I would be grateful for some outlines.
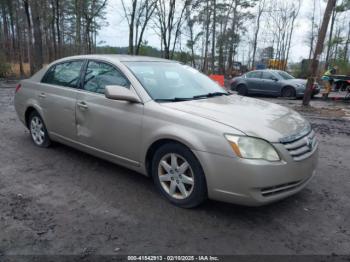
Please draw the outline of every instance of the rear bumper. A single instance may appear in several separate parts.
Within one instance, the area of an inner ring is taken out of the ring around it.
[[[248,160],[212,154],[205,152],[195,152],[203,166],[207,180],[208,194],[210,199],[250,206],[258,206],[271,203],[295,194],[304,188],[316,173],[316,168],[318,160],[318,149],[315,150],[311,156],[302,161],[294,161],[286,151],[282,145],[276,147],[281,154],[284,160],[277,162],[269,162],[262,160]]]
[[[15,94],[14,100],[14,104],[15,110],[20,121],[26,126],[25,119],[25,111],[26,109],[24,105],[23,100],[19,95],[20,94]]]

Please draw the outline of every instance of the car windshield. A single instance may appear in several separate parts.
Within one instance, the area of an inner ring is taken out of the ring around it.
[[[197,99],[216,96],[227,95],[229,94],[215,82],[208,77],[191,67],[177,63],[161,62],[125,62],[124,64],[128,67],[141,83],[153,100],[158,101],[179,101]]]
[[[288,80],[296,78],[286,72],[282,71],[278,71],[278,73],[284,80]]]

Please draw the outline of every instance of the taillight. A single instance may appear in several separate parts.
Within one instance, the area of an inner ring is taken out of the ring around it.
[[[15,93],[17,93],[21,87],[21,84],[19,84],[16,86]]]

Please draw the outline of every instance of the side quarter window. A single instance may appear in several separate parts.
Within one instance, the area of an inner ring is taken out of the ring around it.
[[[122,86],[126,88],[130,88],[130,83],[122,73],[113,66],[103,62],[89,61],[87,67],[84,80],[84,87],[83,85],[84,90],[97,93],[104,94],[105,88],[108,85],[115,85]]]
[[[84,62],[85,61],[70,61],[68,62],[60,63],[51,67],[44,77],[42,81],[44,83],[62,86],[68,87],[77,88],[80,78],[80,74],[82,66]]]

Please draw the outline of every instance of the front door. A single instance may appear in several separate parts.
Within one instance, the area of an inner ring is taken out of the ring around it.
[[[262,77],[262,79],[261,92],[265,94],[275,95],[276,94],[280,94],[280,90],[279,86],[280,84],[277,77],[272,73],[267,71],[264,71]]]
[[[77,94],[76,115],[77,138],[79,142],[112,156],[119,160],[138,164],[140,160],[141,133],[143,114],[143,104],[132,103],[125,101],[110,100],[105,97],[104,92],[106,85],[117,85],[121,88],[132,88],[126,77],[113,65],[100,61],[90,60],[87,65],[85,75],[82,82],[81,91]]]

